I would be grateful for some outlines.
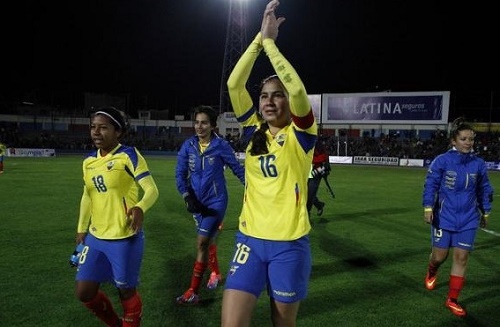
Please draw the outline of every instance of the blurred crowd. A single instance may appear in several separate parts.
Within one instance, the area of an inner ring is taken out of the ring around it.
[[[407,159],[431,159],[441,153],[446,151],[450,146],[449,138],[446,131],[438,130],[428,139],[421,139],[417,137],[405,137],[399,134],[388,135],[382,134],[378,137],[374,137],[366,135],[361,137],[331,136],[320,136],[318,141],[323,143],[327,149],[329,155],[346,156],[365,156],[388,157],[395,157]],[[479,132],[476,137],[475,146],[475,152],[487,161],[500,161],[500,133],[486,132]],[[244,151],[240,144],[238,137],[226,137],[237,151]]]
[[[438,130],[428,139],[421,139],[417,137],[408,137],[398,134],[388,135],[382,134],[377,137],[366,135],[360,137],[342,136],[320,136],[319,141],[325,145],[330,155],[349,156],[362,156],[395,157],[409,159],[431,159],[449,148],[449,140],[446,131]],[[87,133],[82,132],[60,131],[25,132],[19,131],[16,124],[2,124],[0,128],[0,140],[9,147],[28,148],[53,148],[57,150],[74,151],[86,151],[91,149],[92,143]],[[131,131],[126,138],[125,143],[136,146],[142,151],[159,151],[176,152],[186,137],[167,133],[158,133],[154,135],[145,135]],[[500,132],[478,132],[476,137],[475,152],[487,161],[500,161]],[[224,136],[238,153],[245,151],[239,134],[228,134]]]

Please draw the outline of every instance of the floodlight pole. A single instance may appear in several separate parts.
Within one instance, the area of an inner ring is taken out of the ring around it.
[[[246,23],[247,1],[239,0],[229,0],[229,8],[226,35],[225,48],[222,72],[220,88],[220,94],[219,113],[223,113],[229,111],[233,111],[230,104],[227,86],[227,81],[231,72],[247,45],[246,30]]]

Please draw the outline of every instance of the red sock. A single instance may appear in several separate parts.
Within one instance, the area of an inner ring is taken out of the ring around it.
[[[195,261],[191,282],[190,288],[192,288],[196,294],[198,293],[203,275],[207,267],[207,263],[203,263],[198,261]]]
[[[0,162],[0,171],[3,171],[4,170],[4,166],[3,162]]]
[[[98,291],[96,297],[92,300],[88,302],[83,303],[85,306],[101,320],[109,326],[118,326],[120,320],[118,316],[114,310],[112,304],[107,296],[102,291]]]
[[[458,297],[464,285],[465,280],[463,276],[450,275],[449,285],[449,289],[448,298],[458,299]]]
[[[216,244],[211,244],[209,247],[209,257],[208,266],[211,271],[212,272],[216,272],[214,273],[218,275],[220,274],[217,256],[217,248]]]
[[[139,327],[141,322],[142,312],[142,301],[140,296],[137,291],[132,297],[126,300],[121,301],[124,313],[123,318],[122,327]]]

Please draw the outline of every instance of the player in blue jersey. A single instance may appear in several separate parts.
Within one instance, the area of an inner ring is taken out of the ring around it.
[[[200,106],[194,109],[194,128],[196,134],[183,143],[178,153],[176,171],[177,189],[182,196],[187,206],[187,210],[192,213],[195,221],[197,233],[196,245],[197,253],[193,269],[189,288],[180,296],[176,298],[178,304],[195,304],[199,302],[199,291],[203,275],[207,268],[211,271],[207,285],[208,289],[215,289],[222,279],[218,263],[215,240],[217,233],[223,221],[228,204],[228,194],[224,173],[225,167],[229,168],[244,185],[244,168],[239,162],[233,149],[229,143],[215,132],[217,121],[217,113],[209,106]]]
[[[222,327],[250,327],[253,310],[262,291],[266,290],[270,298],[272,326],[295,326],[300,301],[306,298],[311,268],[311,254],[308,234],[311,228],[306,205],[307,197],[307,185],[317,133],[317,126],[305,88],[297,73],[275,44],[280,24],[284,21],[283,17],[277,18],[274,12],[280,1],[272,0],[266,6],[260,31],[238,61],[227,82],[230,97],[235,114],[243,129],[242,138],[248,142],[245,161],[245,190],[242,210],[239,219],[239,230],[236,235],[235,250],[226,279],[221,315]],[[258,108],[254,106],[246,85],[254,64],[263,49],[276,74],[262,80]]]
[[[127,120],[124,113],[112,107],[104,107],[95,112],[91,117],[90,134],[96,149],[83,160],[83,174],[84,186],[77,229],[76,242],[85,244],[78,263],[78,270],[76,276],[76,296],[87,308],[108,326],[140,327],[142,312],[142,301],[137,289],[144,248],[144,236],[143,229],[144,213],[153,206],[158,197],[158,189],[143,156],[133,147],[122,145],[119,141],[124,135],[127,129]],[[109,298],[100,288],[100,283],[112,282],[118,290],[124,317],[119,318]],[[143,195],[139,196],[141,188]]]
[[[476,156],[473,151],[475,134],[471,126],[459,120],[454,123],[451,133],[451,143],[453,148],[433,160],[428,170],[423,193],[424,221],[431,225],[431,232],[432,250],[425,279],[425,287],[430,290],[435,289],[438,269],[448,257],[450,248],[453,248],[452,262],[447,299],[445,304],[453,314],[461,317],[466,316],[466,310],[456,301],[464,285],[466,268],[469,254],[473,249],[477,227],[485,227],[490,213],[493,190],[490,184],[484,160]]]

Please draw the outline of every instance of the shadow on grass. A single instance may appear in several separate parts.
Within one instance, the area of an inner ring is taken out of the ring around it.
[[[374,208],[366,210],[362,210],[351,212],[337,212],[333,215],[322,215],[318,222],[324,223],[328,223],[337,221],[341,220],[345,220],[352,221],[353,219],[360,220],[367,217],[376,217],[384,215],[406,214],[411,210],[407,207],[392,207],[394,208],[386,207],[383,208]]]
[[[466,297],[466,289],[461,298],[464,305],[470,308],[469,316],[461,319],[455,316],[443,305],[448,291],[448,278],[441,278],[438,290],[429,293],[423,285],[426,257],[429,246],[423,241],[421,247],[419,240],[427,240],[424,222],[421,227],[417,224],[409,224],[401,221],[408,210],[404,208],[385,208],[383,209],[365,210],[339,216],[345,220],[322,218],[317,223],[311,236],[311,243],[319,248],[330,259],[313,265],[311,279],[311,289],[315,289],[302,304],[300,318],[317,321],[327,312],[331,313],[331,319],[340,318],[337,322],[344,326],[374,325],[387,326],[477,326],[481,327],[500,326],[500,316],[496,315],[498,309],[495,305],[500,283],[500,278],[495,275],[488,279],[480,282],[485,291],[471,297]],[[496,267],[497,259],[491,256],[492,248],[497,247],[500,242],[500,238],[487,237],[487,241],[482,240],[475,249],[486,250],[474,254],[473,260],[486,267]],[[443,272],[443,277],[449,276],[449,262]],[[420,304],[416,306],[410,304],[417,299]],[[338,221],[339,228],[331,225]],[[337,310],[342,316],[335,316]],[[351,232],[348,228],[358,228]],[[418,267],[422,263],[421,274]],[[367,234],[358,233],[365,230]]]

